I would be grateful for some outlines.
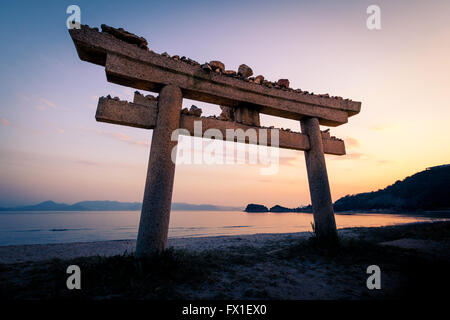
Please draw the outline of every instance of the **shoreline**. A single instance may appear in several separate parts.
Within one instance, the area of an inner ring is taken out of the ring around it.
[[[47,244],[15,245],[0,246],[0,264],[32,262],[44,261],[54,259],[68,260],[80,257],[102,256],[107,257],[117,255],[125,255],[134,253],[136,242],[135,238],[126,240],[117,240],[76,242]],[[309,237],[312,232],[298,232],[296,233],[271,233],[249,234],[230,236],[185,237],[173,238],[168,239],[167,248],[184,249],[193,251],[220,250],[241,245],[256,247],[260,247],[272,242],[285,242],[289,240],[300,239],[305,239]]]
[[[446,219],[450,217],[450,210],[424,211],[398,211],[400,212],[392,211],[370,211],[368,210],[363,212],[361,211],[345,211],[335,212],[336,215],[368,215],[372,214],[374,215],[378,214],[395,215],[404,216],[417,217],[440,218]]]
[[[91,257],[95,256],[108,257],[119,255],[129,255],[135,252],[136,239],[128,239],[126,240],[117,240],[74,242],[42,244],[8,245],[4,246],[0,246],[0,264],[6,264],[32,262],[40,262],[55,259],[68,260],[83,257]],[[245,246],[257,249],[265,246],[277,244],[281,246],[285,245],[292,241],[305,240],[311,237],[312,232],[308,231],[291,233],[264,233],[252,234],[211,236],[197,237],[183,237],[169,238],[167,248],[182,249],[199,252],[210,250],[223,250],[232,247]],[[440,221],[428,221],[426,222],[414,222],[389,226],[377,227],[358,227],[338,229],[338,233],[341,238],[356,238],[362,233],[369,230],[392,228],[399,228],[410,225],[432,224]]]
[[[334,214],[356,214],[369,213],[392,214],[445,214],[443,215],[450,214],[450,209],[436,210],[419,210],[415,211],[401,210],[373,209],[369,209],[367,210],[357,210],[335,211]],[[0,209],[0,214],[5,213],[9,214],[14,213],[71,213],[78,212],[76,213],[87,212],[139,212],[142,210],[120,210],[116,209],[106,210],[8,210]],[[229,212],[252,213],[272,213],[276,214],[281,213],[290,213],[313,214],[312,212],[302,211],[261,211],[229,210],[207,210],[203,209],[199,210],[190,209],[186,210],[176,209],[170,211],[179,212]]]
[[[89,212],[75,213],[49,213],[33,216],[37,213],[27,213],[16,217],[17,213],[5,214],[0,214],[0,225],[4,226],[0,239],[0,246],[46,244],[124,240],[132,240],[137,238],[137,227],[139,220],[139,211],[132,212],[104,213]],[[259,234],[311,232],[312,214],[302,213],[265,213],[261,214],[234,212],[174,212],[171,221],[172,225],[169,231],[169,239],[176,238],[231,236],[254,234]],[[425,215],[421,216],[408,214],[355,213],[357,214],[336,214],[338,229],[358,227],[377,227],[423,221],[450,220],[450,216],[438,215]],[[79,220],[76,224],[72,223],[75,219]],[[217,224],[215,217],[220,220]]]
[[[62,299],[113,300],[266,300],[326,300],[431,299],[442,299],[450,284],[447,274],[450,267],[450,221],[409,223],[394,226],[339,229],[340,240],[338,245],[323,247],[307,232],[195,238],[173,238],[169,240],[169,249],[149,260],[138,263],[132,255],[135,241],[127,240],[63,244],[0,247],[0,256],[5,263],[0,263],[0,297],[7,300],[42,300]],[[82,271],[82,290],[67,290],[67,269],[69,265],[77,265]],[[366,284],[368,278],[367,267],[375,264],[381,268],[381,290],[369,290]],[[33,258],[42,260],[24,262]]]

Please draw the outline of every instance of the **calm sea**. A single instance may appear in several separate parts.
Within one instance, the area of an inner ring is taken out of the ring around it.
[[[138,227],[140,212],[136,211],[103,211],[81,212],[0,212],[0,245],[37,244],[110,240],[131,239],[136,239]],[[171,216],[169,237],[189,237],[267,233],[282,233],[306,231],[311,231],[312,215],[303,213],[255,213],[212,211],[172,211]],[[369,227],[390,225],[413,222],[435,220],[431,218],[386,214],[357,214],[353,215],[336,215],[338,228],[355,227]]]

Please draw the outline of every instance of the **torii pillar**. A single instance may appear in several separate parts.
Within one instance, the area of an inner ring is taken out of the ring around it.
[[[310,149],[304,152],[305,156],[310,193],[312,207],[314,218],[314,232],[319,239],[332,242],[337,239],[337,232],[333,207],[326,166],[323,147],[322,136],[318,119],[313,117],[301,119],[301,127],[302,133],[308,135],[310,144]]]
[[[152,256],[153,254],[164,250],[167,243],[170,216],[172,192],[173,188],[175,171],[175,159],[172,160],[172,149],[177,146],[177,141],[172,141],[172,132],[179,128],[180,118],[180,113],[182,105],[182,93],[179,87],[171,85],[167,85],[159,92],[157,123],[153,132],[144,195],[140,220],[135,254],[137,258],[143,258]]]

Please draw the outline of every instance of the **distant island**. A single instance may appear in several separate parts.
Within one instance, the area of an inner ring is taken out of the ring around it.
[[[270,212],[278,213],[293,212],[306,212],[311,213],[312,209],[311,205],[295,208],[288,208],[278,205],[273,206],[269,210],[266,206],[258,204],[248,204],[244,211],[247,212],[251,213],[251,212],[255,213]]]
[[[33,205],[4,208],[0,208],[0,211],[140,211],[142,207],[142,203],[136,202],[101,201],[84,201],[73,204],[57,203],[53,201],[46,201]],[[177,211],[242,211],[242,207],[221,206],[206,204],[191,204],[179,202],[174,202],[172,205],[172,210]]]
[[[377,191],[348,195],[337,200],[334,204],[334,209],[336,212],[353,211],[389,212],[412,211],[427,211],[450,210],[450,164],[427,168],[427,169],[408,177],[401,181],[400,180],[385,188]],[[249,204],[244,211],[247,212],[272,212],[276,213],[293,212],[312,212],[311,205],[295,208],[288,208],[278,205],[273,206],[269,210],[265,205],[257,204]]]
[[[266,206],[258,204],[248,204],[244,211],[247,212],[253,212],[257,213],[264,212],[268,212],[269,210]]]

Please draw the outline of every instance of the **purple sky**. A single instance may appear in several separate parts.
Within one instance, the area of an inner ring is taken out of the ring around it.
[[[224,1],[220,3],[209,1],[150,1],[142,4],[136,1],[47,1],[43,4],[33,1],[0,2],[0,33],[2,41],[0,68],[0,206],[27,204],[50,199],[70,203],[83,200],[141,201],[152,131],[95,122],[94,118],[98,97],[109,94],[132,101],[133,89],[107,83],[103,67],[80,61],[65,26],[67,5],[74,4],[81,6],[81,23],[99,27],[101,23],[124,28],[148,39],[150,47],[154,52],[184,55],[199,61],[222,60],[228,69],[236,69],[243,62],[270,80],[289,78],[292,87],[319,93],[329,93],[362,102],[362,111],[345,125],[331,130],[332,134],[345,139],[348,155],[341,157],[326,156],[333,200],[345,194],[375,190],[427,167],[450,162],[450,142],[448,90],[450,86],[450,1],[333,1]],[[281,168],[275,176],[260,176],[258,166],[248,164],[229,166],[178,165],[176,173],[173,201],[242,206],[250,202],[295,206],[310,203],[303,152],[281,150]],[[366,9],[371,3],[381,6],[381,30],[371,31],[366,28]],[[298,122],[262,116],[262,124],[282,126],[299,131]],[[219,107],[184,100],[185,107],[195,103],[208,115],[219,113]],[[192,139],[186,138],[183,143],[191,143]]]

